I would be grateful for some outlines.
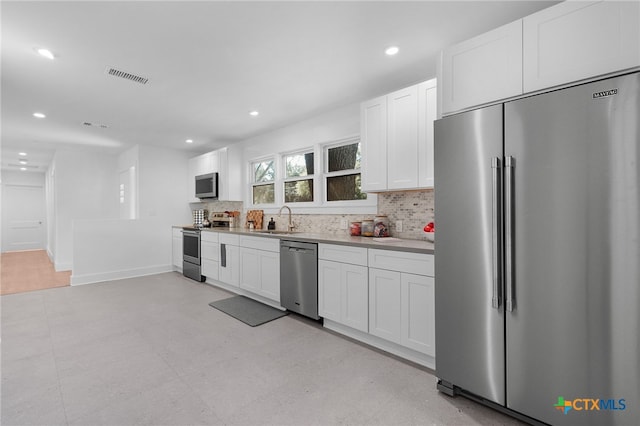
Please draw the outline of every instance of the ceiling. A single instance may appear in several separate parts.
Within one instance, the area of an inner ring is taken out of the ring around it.
[[[332,1],[254,1],[141,1],[1,2],[1,59],[2,169],[18,170],[19,151],[27,153],[28,171],[44,171],[57,148],[104,150],[115,154],[136,144],[170,147],[201,153],[278,128],[344,105],[355,103],[434,77],[438,52],[445,47],[550,6],[558,2],[513,1],[408,1]],[[109,67],[149,79],[145,85],[105,73]],[[54,61],[40,56],[35,50],[44,46],[55,54]],[[394,57],[384,55],[384,48],[396,44],[401,51]],[[33,112],[46,113],[46,118],[34,118]],[[261,113],[256,118],[247,114],[254,109]]]

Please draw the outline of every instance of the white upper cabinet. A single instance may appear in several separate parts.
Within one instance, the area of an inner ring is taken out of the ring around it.
[[[363,103],[361,107],[362,179],[363,192],[376,192],[433,187],[433,122],[436,117],[437,80],[433,79]]]
[[[417,187],[418,175],[418,86],[412,86],[387,95],[388,136],[387,143],[387,190]]]
[[[479,105],[500,99],[516,96],[522,94],[522,21],[521,19],[446,49],[442,53],[442,77],[440,81],[441,86],[442,110],[444,114],[462,110],[471,106]]]
[[[387,189],[387,97],[383,96],[366,102],[361,105],[361,121],[362,177],[362,191],[382,191]]]
[[[640,3],[636,1],[573,2],[569,1],[541,11],[524,18],[523,22],[524,76],[524,91],[529,92],[639,66],[640,62]]]
[[[188,202],[197,202],[201,201],[195,196],[195,176],[216,172],[219,172],[220,164],[219,156],[217,152],[213,151],[190,159],[188,161],[188,177],[187,175],[188,183]]]
[[[640,67],[640,1],[565,1],[509,24],[443,50],[441,58],[439,82],[442,115],[446,115],[492,102],[496,102],[521,95]]]
[[[189,159],[188,165],[188,202],[200,202],[200,199],[195,197],[195,176],[216,172],[219,173],[218,182],[218,200],[228,200],[242,201],[241,177],[242,163],[241,155],[235,151],[231,151],[226,147]]]

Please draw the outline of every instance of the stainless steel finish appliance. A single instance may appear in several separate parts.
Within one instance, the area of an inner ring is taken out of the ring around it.
[[[639,248],[640,206],[640,74],[634,73],[488,107],[440,119],[435,124],[435,215],[438,237],[435,255],[436,297],[436,349],[438,389],[451,395],[462,394],[529,420],[558,425],[640,425],[640,252]]]
[[[201,230],[194,228],[183,228],[182,232],[183,234],[183,276],[202,282],[206,279],[201,274]]]
[[[281,240],[280,245],[280,302],[282,306],[289,310],[314,319],[319,319],[318,312],[318,299],[317,244],[293,241]]]
[[[202,199],[218,199],[218,173],[210,173],[207,174],[195,176],[195,197]]]

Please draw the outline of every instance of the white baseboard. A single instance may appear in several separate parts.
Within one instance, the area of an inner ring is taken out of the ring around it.
[[[73,270],[72,269],[72,263],[68,263],[54,262],[54,267],[56,272],[67,271]]]
[[[208,278],[205,282],[211,285],[228,291],[235,294],[242,295],[260,302],[264,304],[268,305],[280,310],[287,310],[281,306],[279,302],[266,298],[262,296],[245,290],[239,287],[232,286],[222,282]]]
[[[132,269],[99,273],[94,274],[74,275],[71,276],[71,286],[96,283],[100,282],[117,280],[137,277],[142,276],[151,275],[173,271],[173,267],[170,263],[166,265],[158,265]]]

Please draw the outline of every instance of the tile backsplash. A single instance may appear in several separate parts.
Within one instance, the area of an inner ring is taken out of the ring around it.
[[[425,237],[422,230],[427,223],[433,220],[434,214],[434,194],[433,190],[409,191],[382,193],[378,194],[378,214],[384,214],[388,216],[390,228],[392,236],[400,238],[424,240]],[[336,234],[345,233],[349,231],[340,228],[341,222],[344,218],[348,223],[365,219],[373,219],[373,215],[366,215],[358,214],[354,215],[326,214],[295,214],[294,206],[292,218],[297,231],[302,232]],[[197,208],[205,208],[212,212],[237,210],[243,212],[239,223],[244,227],[246,210],[244,211],[242,202],[222,201],[213,201]],[[286,230],[288,223],[288,215],[283,213],[283,216],[265,214],[263,224],[265,229],[272,216],[276,224],[276,229]],[[398,232],[396,225],[398,220],[402,221],[403,232]]]

